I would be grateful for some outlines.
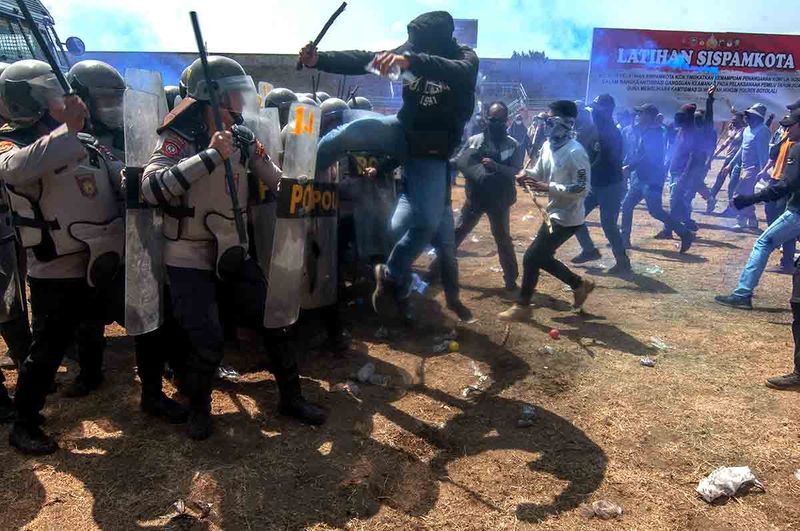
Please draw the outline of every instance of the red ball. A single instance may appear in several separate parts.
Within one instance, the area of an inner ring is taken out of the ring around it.
[[[554,340],[559,340],[560,338],[560,331],[557,329],[551,329],[549,332],[549,336]]]

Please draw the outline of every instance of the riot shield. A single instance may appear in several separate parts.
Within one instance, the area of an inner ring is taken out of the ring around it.
[[[279,186],[274,236],[267,278],[267,295],[264,320],[265,327],[269,329],[286,327],[294,323],[299,316],[304,271],[303,267],[307,229],[307,216],[321,203],[322,197],[314,188],[317,148],[320,125],[319,109],[311,105],[296,103],[291,105],[283,164],[283,175]]]
[[[304,309],[314,309],[332,305],[337,302],[338,280],[338,250],[337,246],[338,220],[338,195],[336,171],[331,167],[319,169],[314,184],[314,195],[320,194],[315,206],[307,218],[308,232],[306,237],[305,272],[303,283],[301,306]]]
[[[255,257],[262,271],[266,274],[269,270],[276,219],[276,198],[275,191],[268,190],[263,182],[258,181],[255,200],[249,207],[249,219],[253,229],[255,252]],[[244,116],[245,123],[254,133],[257,139],[262,143],[273,162],[279,164],[279,155],[282,150],[280,132],[279,110],[275,108],[262,108],[255,114],[251,113]]]
[[[392,168],[387,168],[385,158],[366,153],[350,153],[347,160],[351,167],[350,174],[357,174],[348,183],[352,200],[353,221],[357,253],[361,262],[368,262],[371,257],[387,258],[392,246],[392,240],[390,232],[390,224],[396,201],[396,187]],[[375,177],[364,175],[369,167],[379,170]]]
[[[143,170],[158,143],[157,131],[167,105],[161,106],[161,98],[155,93],[127,88],[124,96],[124,125],[126,160],[126,229],[125,252],[125,326],[129,335],[136,336],[156,330],[163,322],[163,284],[164,280],[162,219],[161,213],[144,202],[140,190]],[[141,81],[137,76],[133,82]]]
[[[4,188],[0,192],[0,237],[0,323],[5,323],[17,319],[25,313],[26,303],[23,277],[25,272],[20,271],[17,250],[17,244],[15,232],[11,224],[11,217]]]
[[[134,68],[129,68],[125,70],[125,80],[127,88],[138,92],[142,92],[155,95],[157,98],[157,116],[159,119],[159,125],[164,116],[168,113],[168,106],[162,78],[160,72]],[[147,158],[152,155],[152,151]]]

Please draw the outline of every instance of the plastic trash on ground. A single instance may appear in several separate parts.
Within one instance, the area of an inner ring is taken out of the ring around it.
[[[471,242],[474,243],[478,243],[480,242],[480,238],[478,236],[474,235],[472,235],[470,239]]]
[[[412,291],[415,291],[421,295],[423,295],[428,288],[429,284],[421,279],[418,274],[412,272],[412,280],[411,287]]]
[[[493,266],[494,267],[490,267],[490,271],[494,273],[500,273],[502,272],[502,268],[501,267]]]
[[[660,266],[656,265],[646,264],[633,264],[632,267],[634,273],[644,275],[657,276],[663,274],[664,270]]]
[[[740,491],[748,491],[754,487],[759,489],[765,491],[763,484],[757,480],[749,467],[744,466],[742,467],[720,467],[715,470],[698,484],[696,490],[706,502],[711,503],[720,498],[729,498],[734,496]]]
[[[605,500],[599,500],[601,501],[596,501],[589,505],[584,506],[581,510],[581,512],[585,517],[590,518],[596,517],[605,520],[610,520],[622,516],[623,512],[622,507],[612,502]]]
[[[238,382],[242,376],[234,368],[221,366],[217,370],[217,378],[231,382]]]
[[[660,351],[667,351],[670,347],[665,342],[656,336],[652,336],[650,339],[649,345],[653,348]]]
[[[525,428],[533,426],[536,418],[536,410],[533,406],[525,403],[522,407],[522,411],[520,417],[517,421],[517,428]]]
[[[651,368],[656,366],[656,361],[650,358],[646,357],[640,359],[640,365]]]
[[[354,382],[349,380],[343,383],[339,383],[334,386],[332,390],[335,392],[343,392],[348,393],[357,398],[360,393],[360,389],[358,385]]]
[[[364,383],[368,383],[371,377],[375,374],[376,368],[373,362],[369,362],[362,366],[359,370],[356,376],[359,382]]]

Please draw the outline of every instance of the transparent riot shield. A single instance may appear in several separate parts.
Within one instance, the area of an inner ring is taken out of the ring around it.
[[[319,109],[308,104],[295,103],[291,106],[283,161],[283,173],[278,192],[275,228],[271,256],[267,276],[267,295],[264,322],[265,327],[272,329],[292,325],[298,319],[302,293],[307,227],[307,217],[316,207],[317,196],[314,187],[314,180],[320,123]]]
[[[168,106],[162,78],[160,72],[134,68],[129,68],[125,70],[125,80],[127,88],[136,91],[152,94],[157,97],[157,115],[159,119],[159,125],[168,111]]]
[[[11,217],[4,188],[0,192],[0,319],[0,323],[5,323],[16,319],[23,315],[26,305],[24,286],[24,272],[20,271],[17,250],[17,244],[15,232],[11,224]]]
[[[125,252],[125,325],[129,335],[136,336],[156,330],[163,322],[163,285],[164,281],[162,220],[161,213],[144,202],[140,191],[142,173],[158,142],[157,130],[167,106],[161,107],[161,97],[155,93],[128,88],[124,95],[124,124],[126,163],[126,229]],[[135,83],[141,80],[140,76],[133,79]]]
[[[268,274],[275,228],[276,216],[276,191],[269,190],[260,180],[257,184],[258,188],[255,200],[249,207],[249,218],[253,228],[255,252],[255,257],[265,275]],[[261,108],[257,113],[245,114],[245,123],[254,133],[256,137],[264,146],[270,158],[275,164],[279,164],[279,157],[282,150],[280,132],[279,111],[275,108]]]
[[[308,230],[306,238],[305,269],[301,305],[302,309],[314,309],[336,304],[338,292],[338,214],[338,192],[337,173],[334,167],[320,168],[314,183],[314,196],[316,205],[307,218]]]

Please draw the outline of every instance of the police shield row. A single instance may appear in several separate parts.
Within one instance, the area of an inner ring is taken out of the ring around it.
[[[223,322],[260,330],[280,392],[279,412],[310,424],[324,423],[325,411],[302,398],[297,362],[289,340],[301,308],[328,308],[329,334],[337,338],[337,174],[328,164],[317,169],[317,144],[321,128],[333,128],[342,118],[325,125],[324,111],[348,109],[344,102],[333,97],[322,103],[276,89],[269,95],[268,108],[259,108],[253,83],[238,63],[225,57],[209,57],[210,74],[218,87],[224,132],[213,126],[207,83],[198,60],[184,71],[179,95],[163,89],[158,73],[129,69],[124,78],[107,64],[86,60],[72,67],[68,78],[76,94],[65,96],[48,64],[30,59],[7,65],[0,76],[0,111],[5,123],[0,133],[0,169],[6,220],[0,235],[4,295],[0,307],[3,334],[20,371],[13,404],[4,389],[0,396],[0,415],[14,422],[9,443],[25,453],[52,453],[58,444],[41,430],[43,406],[65,352],[74,343],[81,371],[67,391],[72,396],[84,396],[102,383],[103,326],[116,320],[135,338],[137,370],[142,383],[141,409],[172,423],[187,423],[190,438],[205,439],[212,433],[211,392],[214,377],[224,354]],[[173,371],[178,389],[190,399],[188,408],[161,392],[165,365]],[[23,281],[27,275],[32,323],[29,330]],[[244,234],[237,230],[237,215],[250,229]],[[233,183],[225,179],[228,162]]]

